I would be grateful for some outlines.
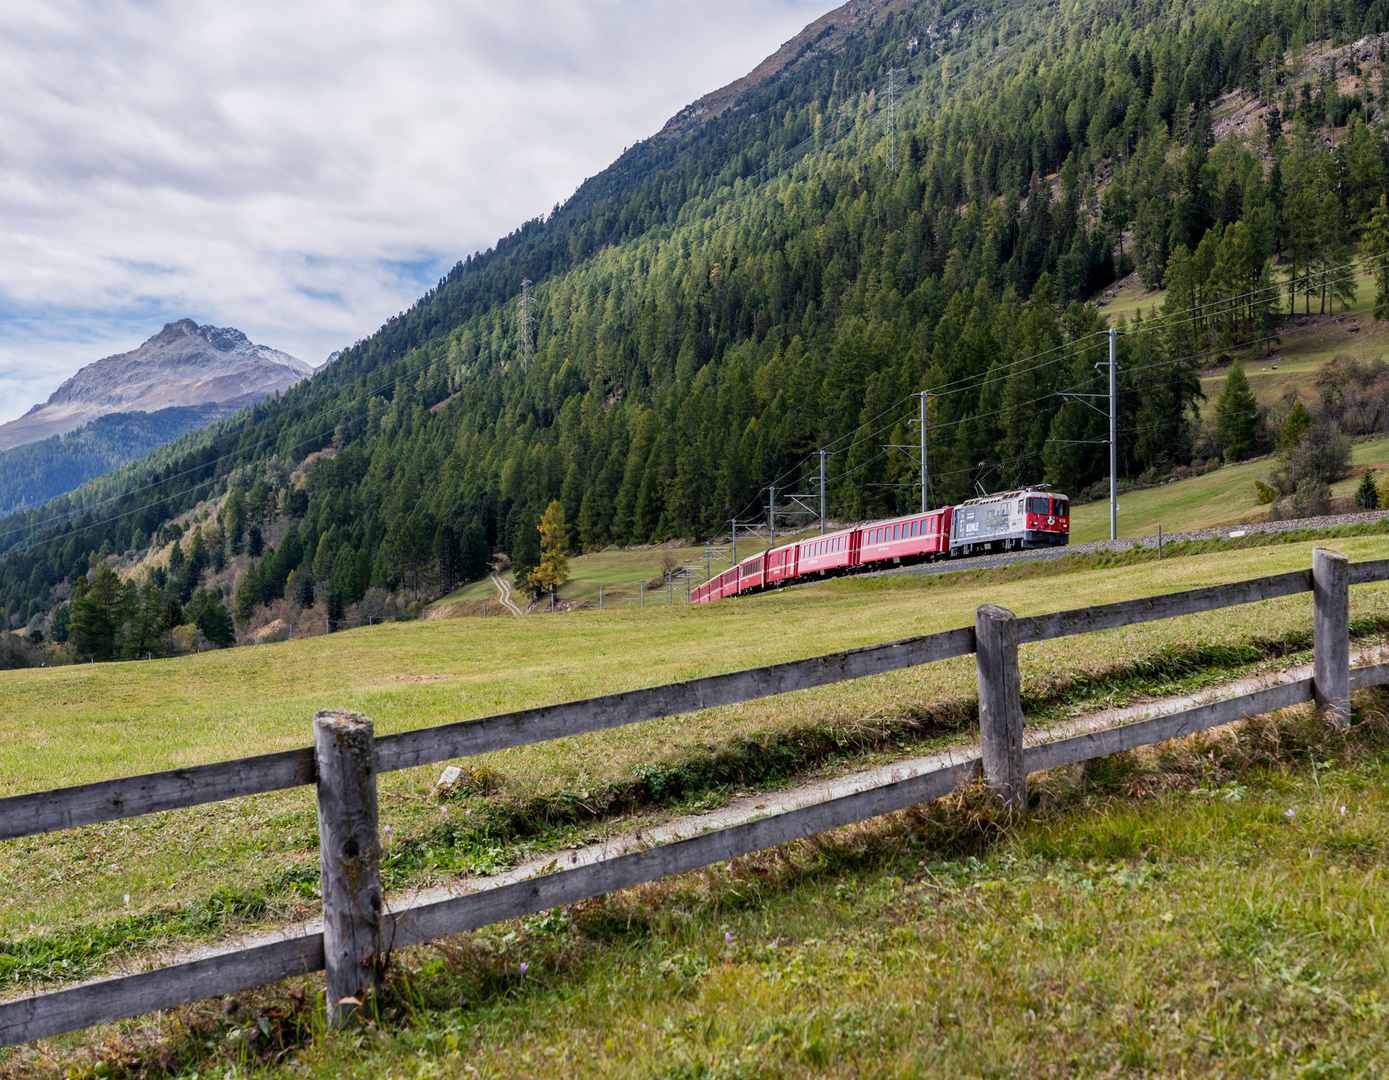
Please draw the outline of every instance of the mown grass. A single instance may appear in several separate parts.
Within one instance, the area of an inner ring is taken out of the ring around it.
[[[316,1076],[794,1077],[836,1075],[1377,1077],[1388,1062],[1386,831],[1389,827],[1389,696],[1357,694],[1354,726],[1346,737],[1331,734],[1310,709],[1291,710],[1197,737],[1033,778],[1030,817],[1009,819],[974,788],[928,806],[662,882],[396,954],[379,1020],[355,1032],[325,1033],[319,1021],[321,982],[309,979],[10,1052],[0,1060],[0,1076]]]
[[[921,578],[851,580],[693,609],[596,612],[527,620],[442,620],[368,628],[330,637],[149,663],[5,673],[0,782],[6,794],[304,745],[315,708],[355,708],[374,718],[383,732],[695,676],[968,624],[977,603],[998,601],[1024,615],[1306,567],[1312,544],[1304,542],[1220,551],[1156,563],[1134,554],[1090,558],[1088,573],[1066,572],[1064,563]],[[843,771],[872,756],[916,751],[968,736],[975,677],[966,658],[872,679],[495,754],[472,762],[488,780],[455,809],[477,808],[474,829],[444,828],[440,805],[428,796],[437,768],[382,776],[382,816],[399,854],[393,885],[421,884],[514,861],[522,850],[603,834],[616,814],[678,805],[825,769]],[[177,912],[222,890],[262,889],[267,905],[263,917],[244,913],[238,926],[313,910],[312,883],[294,878],[317,860],[312,792],[304,789],[0,844],[0,933],[12,938],[48,934],[152,910]],[[1294,598],[1025,648],[1022,661],[1035,721],[1229,677],[1308,647],[1309,599]],[[1368,634],[1389,618],[1389,585],[1354,589],[1356,626]],[[1334,541],[1354,559],[1385,557],[1389,540],[1373,534]]]
[[[711,647],[727,646],[723,669],[746,664],[742,636],[765,622],[780,633],[760,630],[758,660],[778,659],[966,623],[976,603],[999,599],[1023,613],[1173,589],[1307,565],[1311,545],[1249,537],[1247,549],[1221,542],[1187,546],[1207,553],[1158,563],[1132,552],[921,578],[861,579],[705,608],[488,623],[470,619],[377,628],[310,642],[189,658],[200,679],[150,680],[156,664],[30,673],[31,686],[10,698],[30,731],[41,721],[52,754],[11,754],[29,772],[12,790],[169,766],[196,750],[214,758],[261,748],[214,724],[246,709],[262,724],[282,709],[281,745],[299,745],[312,708],[347,704],[380,718],[385,701],[416,724],[451,718],[437,678],[391,683],[387,697],[313,700],[315,679],[344,678],[329,662],[341,661],[371,694],[373,673],[477,663],[460,645],[503,650],[490,675],[491,710],[559,698],[534,687],[554,649],[569,649],[595,682],[564,697],[640,684],[622,658],[662,663],[695,632]],[[500,869],[533,852],[596,839],[641,822],[720,802],[733,792],[847,770],[969,738],[974,674],[967,660],[836,687],[488,756],[473,763],[479,780],[447,819],[428,792],[434,769],[382,777],[382,820],[393,827],[384,870],[391,890]],[[0,930],[14,959],[0,975],[11,986],[62,978],[73,955],[69,940],[84,940],[82,971],[91,972],[198,941],[311,915],[316,909],[316,827],[311,792],[300,790],[0,844]],[[1291,599],[1023,650],[1032,723],[1045,724],[1075,711],[1206,685],[1275,663],[1295,662],[1310,643],[1306,598]],[[104,729],[129,731],[129,747],[158,719],[141,767],[110,767],[94,749],[83,718],[44,715],[44,678],[108,680],[87,692],[141,710]],[[1389,587],[1359,587],[1353,592],[1357,634],[1380,634],[1389,615]],[[306,644],[317,645],[316,661],[275,681],[276,657]],[[1383,556],[1383,535],[1336,539],[1353,559]],[[240,898],[213,923],[189,918],[220,896]],[[235,666],[206,668],[236,660],[259,665],[257,685]],[[298,683],[307,700],[296,707],[280,698]],[[501,625],[512,635],[477,634]],[[529,643],[515,632],[536,627]]]

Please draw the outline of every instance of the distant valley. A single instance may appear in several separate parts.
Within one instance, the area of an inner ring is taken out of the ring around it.
[[[204,325],[185,319],[170,323],[136,349],[88,364],[22,417],[0,426],[0,515],[46,501],[172,441],[302,381],[315,369],[285,352],[251,342],[239,329]]]
[[[238,329],[199,325],[189,318],[170,323],[136,349],[101,359],[79,370],[44,402],[16,420],[0,425],[0,451],[71,431],[98,417],[119,412],[154,412],[168,408],[212,404],[247,405],[290,387],[313,373],[313,367],[286,353],[252,342]]]

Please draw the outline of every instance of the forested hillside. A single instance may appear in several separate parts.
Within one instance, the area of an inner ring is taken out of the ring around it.
[[[119,555],[201,501],[298,463],[313,451],[336,448],[256,513],[293,523],[301,598],[340,611],[377,589],[439,585],[459,565],[467,535],[508,552],[522,568],[538,558],[538,518],[553,498],[563,503],[575,548],[705,536],[763,512],[767,487],[807,492],[827,449],[832,512],[851,519],[914,504],[916,462],[885,445],[914,443],[915,391],[930,391],[932,501],[1044,479],[1074,493],[1099,478],[1103,416],[1060,391],[1097,392],[1107,343],[1103,310],[1081,303],[1131,270],[1168,290],[1164,311],[1148,311],[1121,336],[1121,465],[1131,475],[1225,454],[1220,432],[1197,421],[1198,369],[1215,349],[1272,338],[1278,309],[1341,310],[1349,296],[1352,260],[1389,251],[1389,214],[1375,215],[1386,187],[1384,47],[1373,35],[1389,28],[1383,4],[1022,2],[885,4],[864,29],[824,31],[804,43],[795,62],[711,119],[682,118],[583,185],[567,203],[458,265],[429,294],[324,370],[182,458],[132,472],[124,493],[97,485],[0,523],[0,608],[13,626],[41,617],[97,554]],[[256,577],[243,607],[275,597]],[[274,588],[288,585],[278,553]]]
[[[55,436],[0,452],[0,516],[49,500],[144,455],[186,433],[200,429],[236,410],[232,406],[210,405],[173,407],[152,412],[116,413],[99,418],[67,434]]]

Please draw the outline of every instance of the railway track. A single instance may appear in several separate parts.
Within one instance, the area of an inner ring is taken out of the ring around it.
[[[1071,553],[1128,550],[1136,546],[1156,548],[1158,544],[1157,534],[1136,537],[1074,544],[1059,548],[1049,548],[973,556],[968,558],[913,565],[877,572],[883,574],[938,574],[979,567],[1002,566],[1022,562],[1059,558]],[[1163,543],[1228,537],[1232,534],[1269,533],[1333,527],[1339,525],[1373,522],[1389,517],[1389,509],[1367,512],[1219,527],[1182,532],[1163,533]]]

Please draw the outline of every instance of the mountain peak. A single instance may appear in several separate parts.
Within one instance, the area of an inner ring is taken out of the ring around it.
[[[84,367],[61,385],[47,400],[18,419],[0,426],[0,450],[71,431],[98,417],[114,413],[159,411],[170,407],[215,404],[245,405],[291,387],[314,371],[300,359],[265,345],[254,344],[240,329],[199,324],[188,317],[168,324],[133,351],[109,356]]]

